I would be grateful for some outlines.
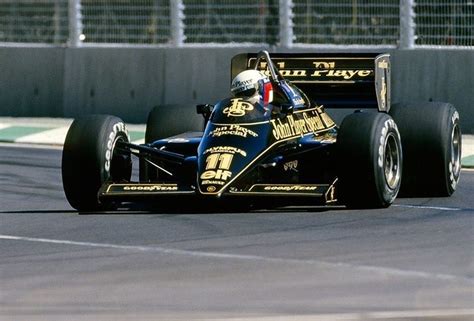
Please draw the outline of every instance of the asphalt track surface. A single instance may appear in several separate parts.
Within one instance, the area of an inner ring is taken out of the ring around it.
[[[0,320],[180,320],[203,319],[254,320],[474,320],[474,172],[463,170],[459,190],[450,198],[398,199],[393,207],[382,210],[349,210],[338,208],[327,210],[316,207],[307,207],[245,213],[235,212],[204,213],[188,209],[183,215],[179,209],[155,210],[123,210],[118,212],[79,215],[70,208],[63,194],[60,172],[61,150],[18,147],[1,145],[0,154]]]

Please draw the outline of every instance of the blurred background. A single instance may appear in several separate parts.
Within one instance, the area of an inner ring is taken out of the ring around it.
[[[474,59],[474,2],[470,0],[259,0],[128,0],[0,0],[0,82],[0,116],[37,116],[72,117],[85,113],[112,113],[132,122],[144,122],[148,111],[156,104],[180,104],[211,103],[227,95],[230,73],[230,59],[234,54],[268,49],[272,52],[313,52],[330,51],[353,52],[367,51],[390,52],[393,60],[393,101],[420,100],[442,100],[454,103],[461,112],[465,129],[474,132],[473,89]]]
[[[239,43],[293,46],[297,45],[343,45],[396,47],[401,48],[424,47],[474,47],[474,2],[467,0],[318,0],[291,0],[287,1],[269,0],[239,0],[235,1],[215,0],[23,0],[0,0],[0,41],[16,43],[37,43],[76,46],[87,44],[133,44],[179,46],[195,44],[235,44]]]

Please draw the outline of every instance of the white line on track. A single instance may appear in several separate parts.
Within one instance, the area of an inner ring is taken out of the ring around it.
[[[82,242],[65,240],[25,237],[21,236],[3,235],[0,234],[0,240],[8,240],[67,245],[100,248],[146,252],[151,252],[163,254],[174,255],[189,256],[202,258],[225,259],[252,261],[256,261],[272,263],[312,264],[324,268],[343,268],[356,270],[362,272],[376,273],[381,275],[430,279],[446,281],[458,281],[474,283],[474,279],[467,277],[446,274],[407,270],[392,268],[354,264],[338,262],[329,262],[317,260],[306,259],[299,259],[277,258],[253,255],[232,254],[224,253],[186,250],[158,247],[111,244],[107,243]]]
[[[434,210],[451,211],[459,211],[463,209],[459,208],[447,207],[435,206],[431,206],[417,205],[399,204],[393,204],[390,206],[397,207],[409,208],[420,209],[430,209]]]
[[[6,147],[19,148],[38,149],[60,150],[62,150],[64,146],[60,145],[43,145],[39,144],[19,143],[6,143],[0,142],[0,147]]]
[[[340,321],[344,320],[351,321],[367,320],[402,319],[427,318],[432,317],[438,319],[444,316],[446,321],[453,317],[459,317],[474,316],[474,309],[434,309],[432,310],[393,311],[370,312],[350,313],[344,313],[303,315],[281,316],[274,316],[233,318],[225,319],[223,320],[242,321],[264,321],[268,320],[285,321],[289,320],[296,321],[304,321],[308,320],[321,321]]]

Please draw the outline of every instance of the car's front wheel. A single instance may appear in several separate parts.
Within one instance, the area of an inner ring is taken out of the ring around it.
[[[82,212],[109,209],[111,204],[100,203],[98,196],[99,190],[104,183],[108,181],[115,182],[130,181],[132,166],[130,152],[123,151],[116,147],[118,141],[129,142],[128,132],[123,121],[117,117],[104,115],[89,115],[75,120],[70,127],[65,140],[62,157],[62,173],[63,185],[66,197],[72,207]]]

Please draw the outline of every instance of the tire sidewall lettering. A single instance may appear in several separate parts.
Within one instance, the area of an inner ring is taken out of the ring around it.
[[[454,126],[459,120],[459,114],[457,110],[455,110],[451,118],[451,121]]]
[[[124,136],[129,137],[128,134],[125,124],[122,122],[118,122],[113,125],[111,131],[108,136],[107,141],[105,155],[105,159],[104,168],[107,173],[111,172],[110,171],[111,163],[113,154],[113,150],[116,140],[117,136],[121,134]]]
[[[384,169],[385,153],[385,149],[387,141],[389,135],[395,135],[398,143],[398,149],[399,153],[401,152],[400,135],[396,124],[393,119],[388,119],[384,121],[382,129],[380,131],[380,137],[378,143],[379,143],[377,159],[378,173],[377,178],[383,187],[383,199],[388,203],[392,203],[396,197],[398,193],[400,182],[398,182],[397,188],[391,189],[386,181]],[[401,156],[400,161],[401,163]]]
[[[383,169],[384,165],[385,151],[385,147],[387,139],[389,133],[395,133],[397,137],[398,141],[400,141],[400,137],[398,129],[396,124],[393,119],[389,119],[384,122],[384,125],[381,131],[381,135],[379,141],[378,155],[377,164],[379,167]]]
[[[452,163],[452,160],[450,156],[452,152],[451,147],[452,149],[452,144],[451,140],[452,138],[450,136],[449,148],[449,152],[447,153],[447,157],[449,157],[448,166],[449,186],[451,187],[452,191],[455,191],[460,177],[460,170],[456,173],[454,173],[454,170],[455,164]],[[450,130],[452,131],[457,125],[459,121],[459,114],[457,110],[454,110],[453,115],[452,113],[451,119]]]

